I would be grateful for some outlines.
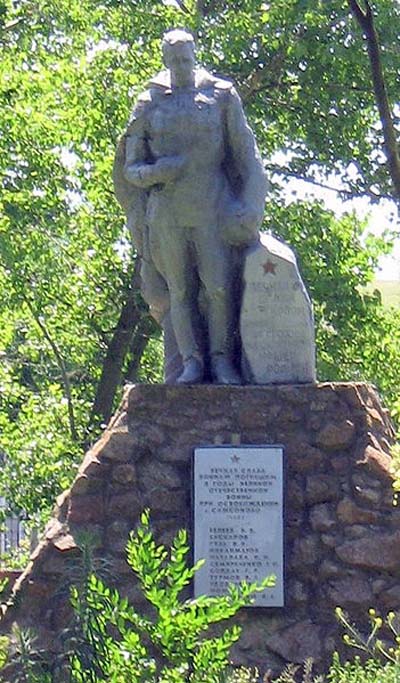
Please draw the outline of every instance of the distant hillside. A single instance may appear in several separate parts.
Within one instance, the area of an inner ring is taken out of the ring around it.
[[[370,286],[369,289],[373,290],[377,288],[380,292],[382,297],[382,301],[385,306],[394,306],[400,309],[400,281],[388,281],[376,279]]]

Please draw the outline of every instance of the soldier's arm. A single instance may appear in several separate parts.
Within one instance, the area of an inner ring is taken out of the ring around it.
[[[264,211],[265,198],[267,190],[267,183],[261,157],[253,134],[247,122],[239,95],[232,86],[227,95],[226,118],[227,138],[226,143],[229,147],[228,153],[233,159],[240,177],[238,198],[243,204],[247,212],[254,214],[254,218],[261,224]]]
[[[146,135],[144,116],[134,112],[126,133],[126,139],[124,173],[125,179],[137,187],[145,188],[148,186],[142,180],[142,175],[145,170],[147,165],[148,149]]]
[[[155,185],[163,184],[174,181],[183,167],[183,159],[179,156],[175,156],[163,157],[157,160],[151,160],[150,150],[148,144],[148,134],[146,128],[146,117],[141,106],[135,112],[128,127],[126,138],[126,152],[124,170],[124,175],[127,181],[139,188],[146,189],[150,188]]]

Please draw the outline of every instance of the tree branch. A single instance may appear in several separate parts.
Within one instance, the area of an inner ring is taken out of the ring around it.
[[[197,0],[196,3],[197,13],[198,11],[199,16],[203,18],[207,16],[214,8],[214,4],[213,0]]]
[[[281,86],[281,81],[284,71],[284,67],[287,54],[287,47],[278,50],[267,65],[256,68],[248,77],[241,86],[240,91],[241,96],[244,102],[249,101],[253,95],[268,86],[268,88],[276,88]]]
[[[365,32],[366,28],[366,21],[367,17],[366,12],[363,11],[356,0],[348,0],[349,7],[354,17]]]
[[[396,198],[400,201],[400,160],[397,137],[392,113],[389,102],[384,76],[378,36],[374,24],[372,8],[367,0],[363,0],[365,8],[364,12],[357,0],[348,0],[349,7],[353,15],[363,32],[366,40],[371,72],[376,104],[378,108],[384,139],[384,147],[389,171],[392,181]]]
[[[254,71],[249,75],[240,88],[240,93],[244,102],[248,101],[256,93],[267,88],[280,88],[282,85],[282,81],[285,71],[285,64],[288,52],[288,44],[282,44],[272,56],[268,63],[261,67],[256,67]],[[296,39],[300,42],[306,33],[304,27],[296,29]],[[285,82],[284,85],[287,89],[289,83]],[[297,80],[292,84],[297,86]]]
[[[3,27],[2,27],[4,31],[8,31],[11,30],[24,21],[25,17],[19,17],[3,25]]]
[[[295,178],[299,180],[327,190],[335,192],[339,195],[352,199],[358,197],[368,197],[373,201],[377,201],[384,199],[393,200],[392,195],[378,194],[368,189],[358,191],[354,191],[345,189],[341,189],[323,182],[317,180],[311,177],[300,174],[285,168],[276,167],[271,165],[272,166],[266,166],[266,170],[289,178]]]
[[[182,11],[187,14],[190,14],[190,12],[182,0],[175,0],[176,3],[180,9]]]
[[[70,381],[62,355],[56,343],[53,339],[44,323],[34,310],[28,298],[23,294],[23,298],[32,316],[52,350],[56,359],[59,368],[61,373],[67,403],[69,424],[72,440],[78,441],[74,412]]]

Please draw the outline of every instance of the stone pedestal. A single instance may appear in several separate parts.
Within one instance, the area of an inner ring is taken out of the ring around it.
[[[86,455],[72,488],[59,497],[55,514],[30,563],[14,587],[15,605],[9,608],[3,627],[10,627],[12,621],[39,629],[39,642],[50,649],[57,646],[57,638],[69,618],[65,592],[59,591],[78,552],[76,540],[82,531],[90,531],[97,544],[96,554],[109,562],[117,587],[141,609],[144,602],[124,558],[124,548],[129,531],[135,526],[142,508],[149,506],[157,539],[167,544],[179,527],[191,528],[191,462],[194,447],[215,444],[284,444],[285,452],[286,607],[245,609],[237,618],[243,626],[243,634],[234,652],[234,662],[258,666],[262,674],[269,668],[278,672],[287,661],[300,662],[311,655],[320,670],[329,665],[333,649],[343,649],[340,629],[335,622],[334,609],[339,604],[349,611],[354,619],[366,624],[369,607],[384,611],[400,607],[400,511],[392,506],[389,447],[394,435],[386,412],[382,409],[375,391],[367,385],[338,383],[266,387],[258,386],[229,387],[204,385],[195,387],[142,385],[127,387],[121,408],[98,443]]]

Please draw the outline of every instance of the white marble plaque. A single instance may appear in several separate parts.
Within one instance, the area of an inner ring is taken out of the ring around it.
[[[313,315],[311,303],[299,273],[294,253],[287,245],[270,235],[261,235],[260,242],[246,250],[244,262],[243,281],[244,285],[240,318],[240,327],[242,346],[242,373],[246,382],[258,384],[310,382],[315,381],[315,348]]]
[[[279,446],[222,446],[196,448],[194,456],[194,552],[195,560],[206,559],[205,565],[195,574],[195,595],[207,594],[212,596],[225,594],[230,583],[259,581],[273,573],[276,578],[275,586],[255,595],[254,606],[284,606],[283,561],[283,448]]]

